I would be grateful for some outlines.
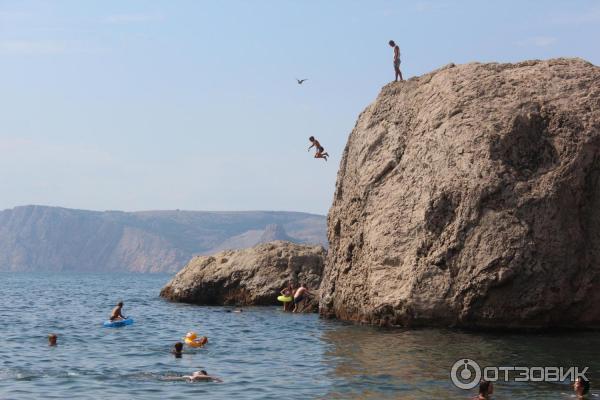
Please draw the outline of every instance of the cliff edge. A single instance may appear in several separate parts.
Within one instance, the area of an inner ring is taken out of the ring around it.
[[[480,64],[450,65],[423,76],[385,86],[375,102],[361,114],[345,148],[338,175],[333,205],[328,216],[329,249],[321,289],[320,311],[323,316],[390,326],[450,326],[476,328],[499,328],[600,327],[600,68],[579,59],[557,59],[506,64]]]

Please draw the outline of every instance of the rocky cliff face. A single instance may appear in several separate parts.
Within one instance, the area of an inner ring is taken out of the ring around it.
[[[277,297],[290,279],[296,288],[300,283],[307,284],[311,292],[318,292],[324,265],[325,249],[321,246],[312,246],[300,245],[282,241],[276,241],[247,249],[221,252],[212,256],[195,256],[162,290],[160,295],[170,300],[203,305],[278,305]],[[310,308],[316,310],[317,302]]]
[[[154,211],[130,213],[115,211],[99,212],[40,206],[27,206],[0,211],[0,271],[98,271],[117,270],[143,272],[173,272],[178,270],[195,254],[206,254],[220,248],[242,248],[270,241],[276,237],[300,243],[316,243],[321,244],[325,242],[325,218],[317,215],[289,212],[206,212],[184,211]],[[245,240],[234,240],[241,237]]]
[[[321,313],[325,316],[384,325],[434,325],[495,328],[600,327],[600,68],[579,59],[557,59],[509,64],[482,64],[450,65],[426,75],[385,86],[376,101],[361,114],[349,138],[339,170],[334,201],[328,217],[329,251],[322,286]]]

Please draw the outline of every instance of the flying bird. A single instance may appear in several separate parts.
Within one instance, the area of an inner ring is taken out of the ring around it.
[[[308,80],[309,79],[296,79],[298,84],[300,84],[300,85],[304,82]]]

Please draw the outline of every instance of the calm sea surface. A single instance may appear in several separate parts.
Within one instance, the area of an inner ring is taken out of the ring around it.
[[[200,307],[166,302],[158,297],[159,290],[169,279],[167,275],[46,274],[0,273],[0,399],[72,398],[77,399],[181,399],[187,398],[246,399],[324,398],[329,399],[467,399],[476,393],[455,388],[449,378],[451,366],[460,358],[471,358],[483,365],[522,366],[589,366],[587,377],[600,388],[600,334],[587,332],[583,333],[533,335],[468,333],[443,330],[386,330],[321,320],[315,315],[291,315],[274,307],[246,308],[243,313],[228,313],[226,307]],[[571,392],[567,383],[512,383],[496,384],[496,399],[567,399]],[[187,351],[180,360],[168,353],[174,342],[180,340],[189,329],[210,337],[206,348]],[[120,328],[103,328],[102,324],[116,302],[121,299],[125,302],[124,313],[135,318],[135,325]],[[202,368],[223,379],[224,383],[167,381],[166,377],[187,374]],[[47,347],[47,333],[58,333],[58,347]]]

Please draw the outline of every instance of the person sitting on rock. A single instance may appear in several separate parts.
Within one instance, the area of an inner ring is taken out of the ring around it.
[[[485,380],[481,380],[479,384],[479,393],[477,397],[473,398],[473,400],[488,400],[492,397],[490,397],[493,393],[493,384],[490,382]]]
[[[578,399],[583,399],[587,398],[588,395],[590,390],[590,383],[589,381],[582,378],[583,377],[578,377],[575,381],[573,387],[576,395]]]
[[[308,149],[309,152],[312,147],[316,147],[316,152],[314,158],[323,158],[326,162],[329,155],[320,144],[320,142],[312,136],[308,140],[312,143],[311,145]]]
[[[299,310],[299,305],[304,301],[306,297],[310,296],[310,293],[307,287],[303,284],[301,284],[299,288],[296,291],[294,295],[294,300],[293,298],[294,305],[293,312],[298,312]]]
[[[117,321],[126,319],[127,318],[122,315],[122,312],[123,302],[119,302],[116,307],[112,310],[110,318],[110,321]]]
[[[179,342],[176,342],[171,352],[176,358],[180,358],[182,357],[183,349],[183,343]]]

